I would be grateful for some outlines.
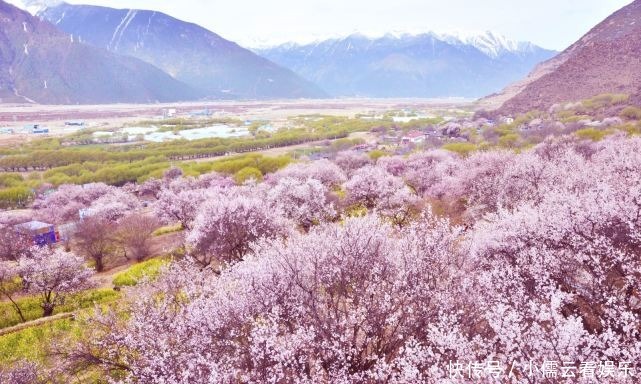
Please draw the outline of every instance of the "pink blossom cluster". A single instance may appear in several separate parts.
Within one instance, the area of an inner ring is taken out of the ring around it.
[[[186,227],[187,258],[173,263],[157,279],[130,290],[128,306],[89,318],[84,339],[65,343],[67,369],[73,373],[89,365],[103,369],[114,383],[259,382],[286,383],[422,383],[449,382],[448,364],[454,361],[489,362],[557,361],[562,362],[603,361],[625,364],[641,374],[641,138],[611,137],[597,143],[561,138],[551,139],[525,152],[485,151],[463,157],[440,150],[379,159],[376,163],[354,152],[338,155],[336,164],[326,161],[296,164],[267,177],[266,183],[239,186],[202,184],[179,175],[162,185],[155,212]],[[635,383],[639,376],[628,376],[604,382]],[[516,368],[514,382],[529,382],[525,372]]]
[[[93,287],[90,279],[94,271],[86,266],[83,258],[71,253],[65,252],[62,248],[34,247],[26,254],[22,256],[16,261],[0,261],[0,291],[11,303],[15,305],[19,315],[24,317],[12,297],[17,289],[19,293],[30,294],[37,298],[45,316],[52,315],[56,307],[64,304],[68,295]],[[14,284],[19,281],[19,287],[11,288]]]
[[[82,211],[87,215],[103,217],[110,220],[116,220],[122,217],[128,212],[134,211],[140,207],[140,203],[136,196],[128,192],[124,189],[111,186],[101,183],[95,183],[82,186],[76,185],[62,185],[55,191],[39,198],[34,203],[36,214],[41,220],[54,224],[61,224],[78,221]]]
[[[347,180],[344,172],[337,164],[325,159],[318,160],[306,163],[296,163],[285,168],[275,173],[267,175],[265,181],[270,184],[274,184],[279,180],[283,178],[290,178],[304,181],[311,178],[318,181],[327,187],[331,188],[339,186]]]

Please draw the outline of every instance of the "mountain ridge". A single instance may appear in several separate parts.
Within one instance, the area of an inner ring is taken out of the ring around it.
[[[454,44],[462,44],[472,45],[489,56],[496,56],[501,53],[506,52],[526,52],[537,48],[546,49],[535,45],[533,42],[510,39],[503,35],[488,30],[481,32],[465,32],[461,31],[447,32],[428,31],[420,32],[396,31],[390,31],[383,33],[369,33],[357,31],[347,34],[343,34],[334,36],[318,37],[308,41],[303,42],[295,41],[286,41],[277,43],[273,42],[260,42],[256,41],[253,45],[249,45],[250,49],[257,51],[273,49],[281,47],[286,48],[302,47],[312,45],[317,45],[327,41],[339,41],[347,39],[351,37],[359,37],[371,40],[384,38],[388,38],[400,40],[406,38],[411,38],[423,36],[432,36],[440,40]]]
[[[180,20],[159,11],[131,9],[118,9],[98,6],[61,3],[38,12],[38,16],[48,20],[64,31],[80,38],[83,42],[121,54],[128,55],[153,64],[179,80],[218,99],[222,95],[240,98],[308,98],[327,97],[326,93],[314,84],[300,77],[288,69],[271,62],[207,29],[196,24]]]
[[[637,0],[615,12],[593,28],[568,48],[555,57],[539,65],[525,78],[496,94],[487,97],[482,101],[490,105],[501,105],[495,112],[505,114],[512,114],[526,112],[533,109],[545,110],[557,103],[578,101],[604,93],[624,93],[630,95],[634,101],[641,102],[641,63],[638,59],[641,55],[641,16],[641,0]]]
[[[10,4],[0,0],[0,99],[4,102],[23,102],[49,104],[92,104],[126,102],[169,102],[195,99],[200,97],[200,93],[183,83],[179,82],[152,65],[136,59],[115,54],[80,43],[72,37],[58,30],[50,23],[34,16]]]
[[[399,36],[388,34],[374,39],[362,34],[353,34],[343,38],[330,39],[309,44],[288,43],[265,49],[255,49],[256,52],[314,82],[335,96],[398,97],[480,97],[499,90],[511,82],[524,76],[538,63],[553,56],[555,52],[543,49],[530,43],[515,43],[488,33],[485,40],[479,38],[471,43],[452,36],[445,38],[435,33],[426,33],[417,35],[406,34]]]

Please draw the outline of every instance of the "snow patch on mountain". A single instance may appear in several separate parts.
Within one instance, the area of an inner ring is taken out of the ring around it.
[[[127,28],[131,22],[135,17],[137,13],[137,10],[130,9],[115,30],[112,36],[110,43],[108,44],[107,48],[111,50],[117,51],[121,40],[124,33]]]
[[[24,10],[28,12],[33,15],[36,15],[40,12],[49,7],[57,6],[65,1],[62,0],[6,0],[7,2]]]
[[[443,40],[455,44],[464,44],[473,46],[490,57],[495,58],[504,53],[510,53],[531,52],[534,48],[534,44],[527,42],[522,42],[510,39],[500,34],[490,31],[478,33],[454,32],[437,35]]]

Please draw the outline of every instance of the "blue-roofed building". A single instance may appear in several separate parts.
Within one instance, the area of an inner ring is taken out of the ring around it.
[[[59,241],[59,236],[54,225],[38,221],[32,221],[17,225],[14,227],[19,231],[26,233],[32,236],[34,243],[38,245],[45,245],[54,244]]]

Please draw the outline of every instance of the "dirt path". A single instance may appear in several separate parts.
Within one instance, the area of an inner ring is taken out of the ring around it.
[[[182,232],[174,232],[153,238],[151,244],[151,255],[147,259],[165,255],[171,252],[181,245],[183,234]],[[121,257],[121,262],[109,269],[100,273],[95,274],[92,279],[96,284],[98,288],[105,288],[109,289],[113,288],[113,278],[119,273],[124,271],[139,263],[134,260],[127,260]]]
[[[101,289],[109,289],[113,288],[113,280],[116,275],[121,272],[126,270],[136,264],[134,261],[129,261],[124,264],[118,266],[109,270],[96,274],[90,279],[96,284],[96,288]]]

